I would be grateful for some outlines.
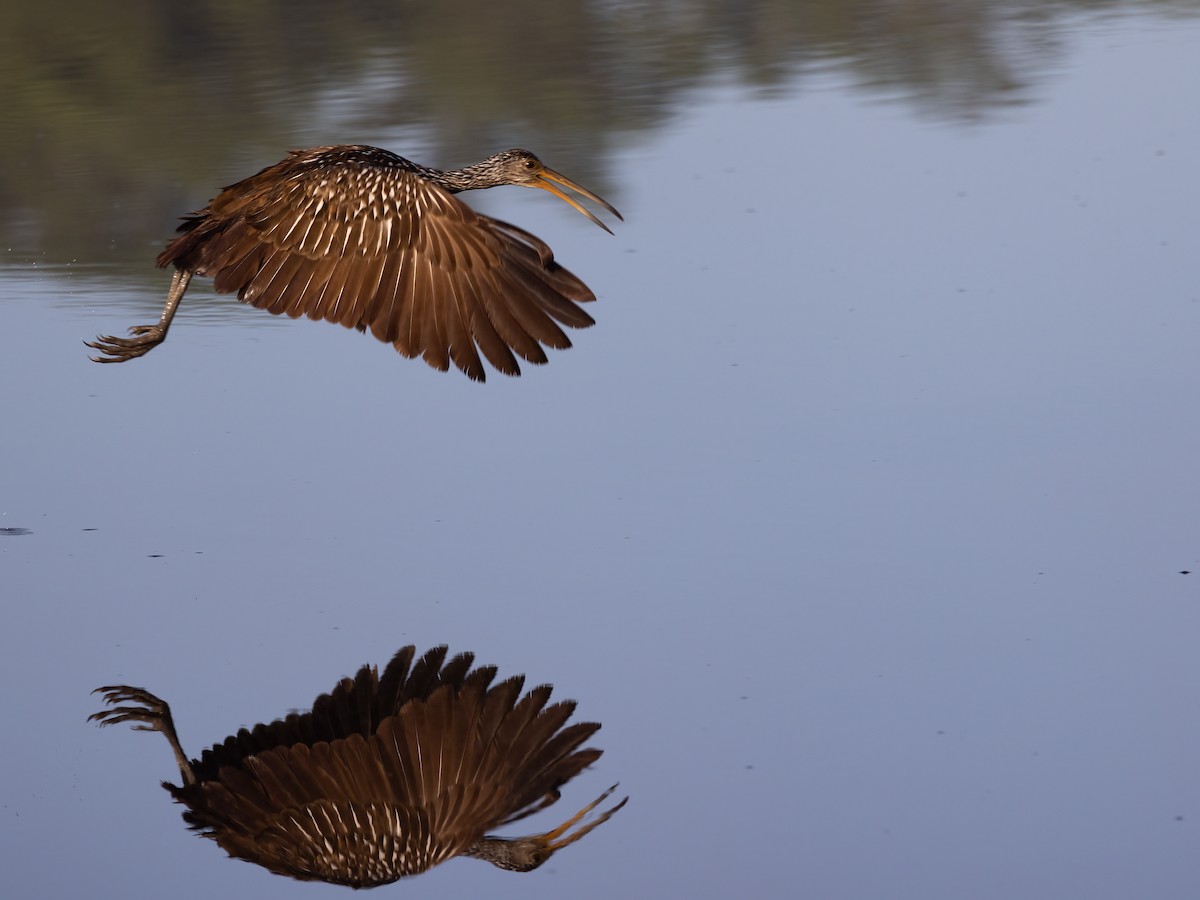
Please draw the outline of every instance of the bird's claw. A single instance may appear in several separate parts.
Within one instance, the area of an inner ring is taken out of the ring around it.
[[[106,704],[113,707],[93,714],[88,717],[88,721],[96,721],[101,727],[126,722],[134,722],[141,723],[132,726],[134,730],[149,731],[163,731],[171,719],[168,705],[159,698],[143,689],[126,686],[107,686],[96,689],[93,693],[102,693]],[[125,706],[115,705],[124,703],[139,704],[135,706]]]
[[[94,342],[84,342],[85,346],[100,351],[102,355],[90,357],[95,362],[106,363],[123,362],[146,354],[165,339],[165,329],[160,325],[148,325],[132,326],[128,331],[136,337],[128,338],[99,335]]]

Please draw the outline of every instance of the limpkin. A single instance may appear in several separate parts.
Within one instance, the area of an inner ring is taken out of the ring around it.
[[[488,833],[548,807],[558,799],[560,787],[601,756],[602,750],[580,747],[601,726],[588,722],[566,725],[576,705],[572,700],[548,704],[552,688],[543,684],[523,694],[523,675],[494,684],[496,666],[472,667],[475,655],[465,652],[447,660],[447,647],[434,648],[415,661],[415,648],[401,648],[382,673],[367,665],[315,701],[311,710],[237,732],[190,761],[180,746],[168,704],[139,687],[117,686],[98,687],[109,707],[89,717],[103,725],[132,721],[134,729],[163,732],[175,753],[183,783],[162,785],[186,810],[182,815],[192,829],[216,841],[230,855],[297,879],[322,881],[359,888],[378,886],[424,871],[454,856],[478,857],[510,871],[531,871],[611,817],[629,798],[585,822],[585,818],[613,792],[612,787],[554,830],[510,839]]]
[[[454,195],[462,191],[510,184],[547,190],[611,233],[600,219],[556,184],[596,203],[620,219],[619,212],[599,196],[549,168],[528,150],[511,149],[464,168],[446,171],[425,167],[382,149],[361,145],[339,145],[293,151],[283,160],[223,190],[203,209],[185,217],[176,236],[156,259],[158,267],[176,267],[159,323],[130,327],[131,338],[100,336],[85,345],[102,352],[95,362],[123,362],[143,355],[164,341],[177,308],[193,275],[212,276],[216,291],[236,293],[240,300],[273,313],[334,322],[371,333],[407,357],[421,356],[434,368],[445,371],[451,362],[474,380],[486,379],[479,351],[500,373],[519,375],[517,356],[537,365],[548,361],[543,346],[564,349],[572,345],[560,325],[583,329],[595,322],[579,305],[596,297],[581,280],[555,262],[550,246],[517,226],[477,213]]]

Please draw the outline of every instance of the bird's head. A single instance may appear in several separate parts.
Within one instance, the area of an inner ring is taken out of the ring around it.
[[[542,865],[557,851],[577,841],[608,819],[627,803],[628,797],[624,798],[614,807],[597,816],[594,820],[582,826],[572,834],[567,833],[598,805],[604,801],[615,790],[616,784],[556,829],[545,833],[510,839],[487,835],[471,847],[467,855],[484,859],[505,870],[524,872],[532,871]]]
[[[536,155],[527,150],[517,148],[505,151],[490,158],[488,162],[493,164],[499,176],[498,183],[510,184],[546,190],[566,202],[593,222],[611,234],[611,230],[596,216],[573,197],[560,189],[560,185],[598,204],[623,221],[621,214],[603,198],[546,166]]]

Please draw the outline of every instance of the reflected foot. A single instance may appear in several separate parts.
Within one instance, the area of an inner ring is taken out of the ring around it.
[[[94,362],[107,363],[122,362],[142,356],[163,342],[167,331],[161,324],[132,326],[129,331],[133,338],[121,338],[113,336],[98,336],[95,342],[84,342],[85,346],[101,351],[102,355],[90,357]]]
[[[105,702],[114,707],[93,714],[88,717],[88,721],[96,721],[101,727],[126,722],[135,722],[142,723],[133,726],[135,730],[148,731],[173,732],[173,724],[169,707],[167,703],[144,689],[125,686],[104,686],[96,689],[93,693],[103,693]],[[134,706],[125,706],[114,704],[135,703],[140,705]]]
[[[127,722],[134,722],[133,729],[141,731],[156,731],[165,735],[171,746],[185,784],[192,785],[196,783],[196,777],[190,763],[179,742],[168,704],[144,689],[122,685],[99,687],[92,693],[102,693],[106,703],[113,707],[90,715],[88,719],[104,726]]]

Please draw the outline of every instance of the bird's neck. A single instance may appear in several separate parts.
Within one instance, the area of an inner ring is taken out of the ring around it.
[[[477,841],[466,850],[462,855],[485,860],[500,868],[511,871],[529,871],[541,865],[550,854],[544,852],[535,839],[531,838],[509,839],[487,836]]]
[[[457,169],[445,170],[427,169],[427,176],[441,187],[452,193],[475,189],[489,188],[505,183],[498,175],[494,167],[489,165],[489,160],[480,163]]]

